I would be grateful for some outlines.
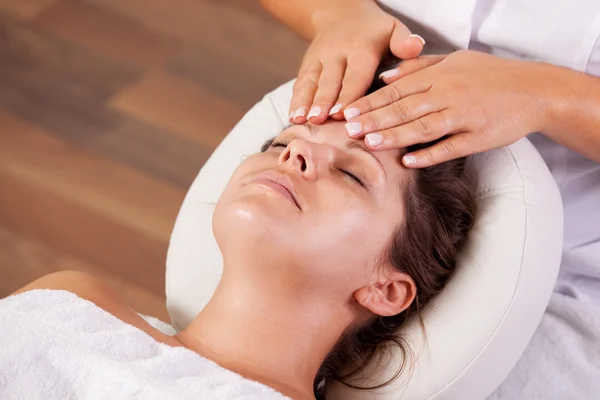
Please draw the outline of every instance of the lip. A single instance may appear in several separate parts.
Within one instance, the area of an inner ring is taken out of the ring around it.
[[[302,210],[299,199],[291,179],[287,174],[281,173],[274,170],[270,170],[259,174],[252,179],[250,183],[257,183],[265,185],[279,192],[299,209]]]

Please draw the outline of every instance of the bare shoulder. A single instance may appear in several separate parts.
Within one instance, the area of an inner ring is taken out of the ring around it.
[[[77,271],[59,271],[44,276],[34,281],[12,294],[17,294],[36,289],[42,289],[65,290],[73,293],[82,298],[87,300],[123,321],[136,327],[144,331],[158,341],[169,344],[173,344],[171,337],[161,332],[153,327],[128,306],[124,299],[105,281],[101,278],[89,273]]]
[[[37,289],[43,289],[64,290],[69,291],[98,305],[108,303],[114,303],[116,300],[116,292],[102,279],[92,274],[79,271],[58,271],[41,277],[18,290],[13,294],[17,294]]]

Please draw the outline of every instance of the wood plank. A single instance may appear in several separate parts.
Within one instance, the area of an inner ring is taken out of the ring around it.
[[[26,21],[32,20],[34,18],[45,9],[56,3],[58,0],[0,0],[0,13],[5,13],[14,18]]]
[[[166,73],[156,72],[150,72],[141,81],[124,89],[113,98],[110,103],[114,109],[151,124],[176,133],[188,140],[192,140],[209,148],[215,148],[244,113],[244,108],[222,99],[217,98],[205,89],[187,80]]]
[[[119,16],[114,13],[79,0],[64,0],[48,8],[35,19],[35,25],[44,29],[60,37],[104,54],[108,56],[146,68],[155,68],[163,66],[168,58],[178,50],[178,43],[174,40],[152,31],[144,26],[126,17]]]
[[[80,135],[70,140],[95,153],[129,166],[155,179],[166,182],[183,190],[187,190],[203,165],[212,152],[212,148],[205,147],[196,142],[183,138],[149,124],[122,116],[119,123],[113,128],[99,135]]]
[[[266,72],[262,69],[244,59],[238,55],[232,55],[228,52],[218,51],[208,48],[196,46],[187,48],[170,62],[167,71],[198,83],[206,90],[248,109],[261,99],[264,95],[295,76],[296,68],[282,68],[275,74]]]
[[[23,24],[0,14],[0,54],[2,61],[0,65],[0,77],[4,80],[19,80],[24,87],[31,88],[38,87],[39,94],[50,90],[57,97],[77,96],[77,101],[89,97],[105,100],[123,86],[136,80],[142,75],[142,69],[100,56],[87,48],[58,38],[30,24]]]
[[[152,29],[177,38],[184,42],[197,45],[218,52],[229,54],[230,58],[237,58],[259,70],[278,76],[284,71],[285,77],[292,76],[296,72],[307,45],[304,41],[298,38],[288,29],[256,5],[251,6],[253,11],[249,13],[249,1],[225,1],[178,0],[166,2],[162,0],[87,0],[133,19],[137,19]],[[245,71],[239,70],[240,75]]]
[[[142,171],[147,175],[183,189],[187,189],[203,164],[211,154],[213,146],[207,147],[151,125],[100,107],[86,106],[83,102],[71,113],[71,107],[60,102],[45,101],[31,93],[23,91],[11,84],[6,84],[1,90],[0,101],[6,99],[4,107],[20,118],[26,119],[44,127],[51,134],[98,155],[108,158]]]
[[[100,214],[111,220],[128,227],[150,238],[160,241],[168,241],[173,223],[184,197],[185,191],[154,180],[127,167],[91,154],[84,150],[60,141],[31,125],[5,113],[0,113],[0,126],[4,126],[0,133],[0,167],[10,170],[12,175],[24,180]]]
[[[156,317],[164,321],[170,321],[166,308],[166,299],[164,293],[153,293],[139,286],[133,281],[126,281],[119,276],[109,273],[105,269],[88,263],[78,258],[60,251],[34,238],[17,234],[4,226],[0,226],[0,277],[0,298],[7,296],[27,284],[49,273],[65,270],[76,270],[91,273],[102,278],[117,291],[121,294],[128,305],[138,312]]]
[[[60,250],[74,255],[92,264],[97,265],[127,280],[135,281],[145,288],[156,294],[164,290],[164,277],[167,243],[147,237],[136,231],[108,219],[103,215],[60,197],[45,188],[24,180],[20,176],[12,174],[10,170],[2,169],[0,173],[0,183],[4,189],[0,194],[0,222],[19,233],[32,236]]]
[[[83,47],[67,43],[10,20],[5,20],[6,35],[0,35],[0,57],[3,61],[0,65],[0,106],[23,119],[33,122],[50,133],[79,146],[133,167],[142,169],[153,176],[186,188],[209,155],[211,149],[148,124],[142,123],[105,107],[107,99],[127,83],[131,82],[139,75],[136,69],[124,67],[91,54]]]
[[[125,66],[100,57],[82,47],[55,38],[40,31],[0,15],[0,88],[0,106],[52,132],[67,138],[83,134],[90,135],[99,134],[117,125],[118,114],[104,107],[106,100],[126,84],[134,81],[141,75],[139,69]]]
[[[93,155],[76,147],[64,143],[25,123],[5,114],[0,114],[0,178],[0,223],[19,233],[35,237],[58,249],[102,268],[129,281],[133,281],[154,293],[162,293],[164,289],[165,260],[168,240],[176,214],[185,193],[156,182],[128,168]]]
[[[9,169],[0,169],[0,185],[4,188],[0,193],[0,223],[20,234],[34,237],[63,252],[71,254],[91,264],[96,265],[128,281],[134,281],[144,288],[154,293],[161,293],[164,289],[165,282],[164,278],[167,243],[149,238],[136,231],[109,219],[105,216],[59,196],[34,182],[27,181]]]

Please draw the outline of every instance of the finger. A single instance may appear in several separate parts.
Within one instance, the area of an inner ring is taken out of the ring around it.
[[[409,34],[409,31],[404,29],[400,29],[396,27],[393,32],[390,41],[390,51],[397,57],[401,59],[410,59],[418,56],[422,51],[426,42],[420,35],[414,34]]]
[[[401,62],[397,67],[383,72],[378,77],[387,84],[394,82],[403,77],[436,64],[443,60],[447,56],[443,55],[424,55],[426,56],[421,56]]]
[[[366,147],[372,150],[384,150],[398,148],[403,148],[420,143],[427,143],[435,140],[448,134],[452,134],[463,130],[465,125],[459,114],[451,114],[445,110],[429,114],[405,125],[383,130],[365,135],[364,140]]]
[[[289,119],[291,123],[302,124],[308,121],[306,118],[310,105],[311,105],[318,86],[318,82],[322,68],[321,62],[312,62],[309,64],[303,65],[300,70],[296,81],[293,88],[293,93],[290,105],[290,110]]]
[[[358,139],[366,134],[377,131],[385,130],[406,124],[429,114],[440,111],[444,108],[436,96],[432,96],[429,91],[409,96],[395,103],[361,115],[353,119],[345,125],[348,135],[353,138]]]
[[[346,63],[345,59],[337,59],[329,61],[323,63],[323,69],[319,79],[318,86],[312,105],[307,117],[310,122],[314,124],[319,124],[325,121],[328,117],[329,112],[338,98],[342,85],[344,74],[346,67]]]
[[[438,164],[447,161],[483,151],[475,138],[477,137],[471,133],[465,132],[453,135],[429,147],[404,155],[402,159],[404,166],[411,168],[423,168]]]
[[[364,95],[372,83],[374,75],[379,62],[378,56],[367,56],[362,54],[358,56],[350,57],[347,61],[347,65],[344,77],[342,82],[342,86],[337,103],[341,105],[337,111],[330,116],[335,119],[342,120],[343,116],[341,112],[343,107]]]
[[[403,79],[395,82],[376,91],[349,104],[344,111],[344,116],[347,121],[360,115],[382,108],[399,101],[408,96],[428,91],[432,86],[426,76],[424,70],[415,74],[410,75]]]

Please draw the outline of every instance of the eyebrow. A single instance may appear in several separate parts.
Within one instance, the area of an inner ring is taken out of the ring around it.
[[[369,150],[360,144],[359,140],[351,140],[346,143],[346,148],[353,150],[358,150],[363,152],[367,154],[375,160],[379,165],[383,171],[385,176],[386,171],[381,161]],[[311,135],[312,136],[316,135],[320,129],[319,125],[312,124],[307,122],[307,123],[303,124],[308,130]]]
[[[311,135],[312,136],[316,135],[320,129],[320,126],[308,122],[302,125],[308,129],[308,130]]]
[[[386,175],[386,171],[382,163],[371,151],[364,147],[357,141],[350,141],[346,143],[346,147],[349,149],[354,150],[358,150],[363,152],[367,154],[373,158],[379,165]]]

